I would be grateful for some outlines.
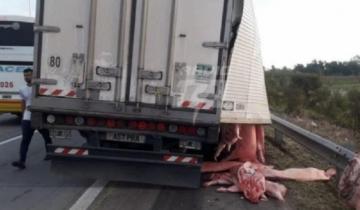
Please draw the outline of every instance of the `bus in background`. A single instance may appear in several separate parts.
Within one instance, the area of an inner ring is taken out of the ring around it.
[[[34,17],[14,16],[0,16],[0,113],[12,113],[17,115],[21,115],[21,102],[19,93],[19,89],[25,86],[25,83],[23,77],[23,70],[33,65],[33,57],[34,35],[33,27],[34,25]]]

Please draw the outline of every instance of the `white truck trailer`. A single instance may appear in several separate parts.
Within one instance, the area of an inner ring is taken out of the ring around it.
[[[32,123],[36,128],[48,128],[55,139],[68,138],[73,130],[77,130],[88,142],[81,146],[56,142],[49,147],[48,155],[52,160],[53,169],[59,173],[72,174],[115,180],[130,181],[177,186],[196,187],[200,186],[200,167],[203,160],[212,159],[214,148],[218,144],[220,129],[220,116],[224,122],[269,123],[269,120],[260,52],[253,8],[251,0],[70,0],[38,0],[36,23],[34,92],[32,110]],[[260,95],[260,100],[249,97],[249,93]],[[238,86],[239,81],[248,81],[247,85]],[[227,68],[230,63],[234,66]]]

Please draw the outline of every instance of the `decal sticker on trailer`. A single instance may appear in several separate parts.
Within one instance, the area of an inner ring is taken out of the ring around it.
[[[49,55],[48,62],[48,66],[51,68],[59,69],[61,68],[62,60],[60,56],[55,55],[51,55],[50,57]]]
[[[201,83],[210,84],[214,76],[213,69],[212,65],[202,64],[198,64],[196,69],[195,78],[196,82]]]
[[[176,62],[178,63],[175,63],[174,81],[173,88],[173,92],[179,94],[184,93],[185,89],[185,82],[187,78],[187,67],[186,63]]]

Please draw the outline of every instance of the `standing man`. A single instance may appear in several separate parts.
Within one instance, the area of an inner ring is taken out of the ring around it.
[[[27,84],[24,88],[20,89],[20,95],[22,99],[22,105],[23,117],[21,125],[22,129],[22,139],[20,147],[20,160],[12,163],[13,166],[18,168],[20,169],[24,169],[26,168],[25,163],[28,150],[31,140],[35,131],[36,130],[31,127],[31,113],[29,110],[29,106],[31,106],[32,88],[32,80],[33,70],[29,68],[24,70],[24,79]],[[39,130],[39,131],[44,139],[45,141],[45,146],[52,143],[52,141],[49,134],[49,130],[43,129]]]

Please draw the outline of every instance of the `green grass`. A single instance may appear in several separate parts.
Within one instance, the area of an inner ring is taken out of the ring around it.
[[[360,77],[350,76],[327,76],[321,78],[324,85],[328,87],[332,90],[337,91],[342,91],[347,92],[353,89],[355,89],[360,90]]]

